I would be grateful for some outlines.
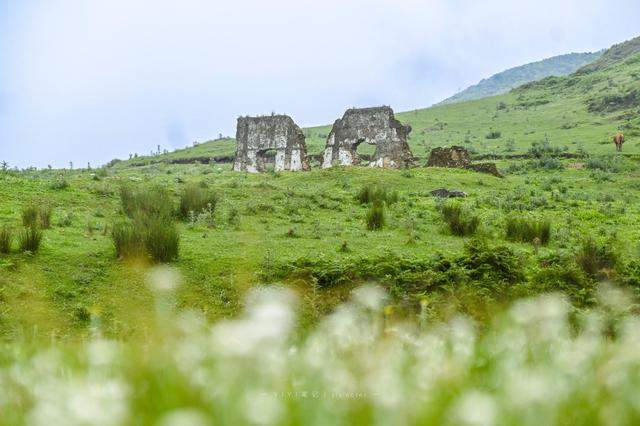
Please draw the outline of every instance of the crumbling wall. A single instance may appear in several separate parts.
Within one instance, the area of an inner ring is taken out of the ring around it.
[[[362,142],[376,146],[375,153],[369,165],[375,167],[404,168],[413,164],[413,156],[407,142],[407,137],[411,131],[410,125],[404,125],[395,118],[393,110],[389,107],[375,107],[377,108],[353,109],[347,110],[343,117],[335,122],[332,130],[328,137],[325,149],[322,167],[327,168],[337,165],[346,166],[355,165],[361,163],[362,159],[357,152],[358,147]]]
[[[431,152],[427,163],[427,167],[463,168],[467,166],[471,163],[470,157],[468,152],[464,147],[456,146],[449,147],[440,147],[434,148]]]
[[[431,152],[426,166],[428,167],[463,168],[481,173],[486,173],[498,177],[502,177],[495,163],[472,163],[468,152],[464,147],[456,146],[449,147],[440,147],[434,148]]]
[[[485,162],[487,163],[476,163],[465,166],[466,169],[476,171],[476,172],[490,174],[496,177],[503,177],[499,171],[495,163]]]
[[[236,143],[236,154],[233,169],[235,171],[245,171],[254,173],[265,171],[267,163],[274,161],[275,171],[288,170],[294,171],[301,170],[310,170],[306,150],[305,137],[302,131],[288,115],[275,115],[262,117],[240,117],[237,124]],[[270,151],[275,151],[275,159],[271,160]]]

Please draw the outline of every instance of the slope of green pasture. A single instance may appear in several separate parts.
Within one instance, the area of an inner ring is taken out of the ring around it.
[[[186,182],[202,182],[219,193],[222,199],[216,211],[216,227],[210,228],[202,224],[180,223],[181,239],[180,258],[173,264],[185,278],[177,302],[181,308],[198,308],[214,319],[236,314],[244,290],[264,282],[261,273],[267,263],[287,264],[301,258],[311,261],[348,262],[352,259],[385,257],[388,252],[402,258],[428,258],[440,253],[446,257],[460,254],[468,238],[452,236],[445,226],[436,208],[438,202],[428,192],[439,187],[464,190],[470,195],[463,203],[481,218],[481,232],[493,242],[506,244],[532,262],[533,246],[504,241],[504,219],[511,211],[552,220],[553,236],[550,245],[541,249],[543,253],[572,252],[586,235],[598,237],[614,235],[623,258],[634,258],[640,240],[638,170],[636,162],[620,159],[626,167],[617,173],[597,173],[589,169],[517,172],[502,179],[460,170],[425,168],[406,171],[371,169],[366,167],[340,168],[299,173],[240,174],[229,171],[230,166],[160,164],[110,172],[100,179],[86,171],[61,172],[51,171],[0,174],[0,223],[20,229],[20,208],[31,201],[54,206],[54,227],[45,231],[42,250],[34,255],[18,254],[15,241],[12,255],[0,255],[0,334],[6,339],[25,334],[69,336],[85,333],[90,312],[99,312],[107,332],[120,338],[143,333],[151,326],[147,321],[154,308],[145,280],[149,265],[116,259],[109,234],[111,225],[121,217],[118,188],[123,185],[167,186],[177,199]],[[381,231],[366,231],[364,220],[368,208],[355,202],[355,194],[366,184],[378,184],[399,193],[399,202],[387,208],[387,226]],[[313,282],[303,277],[291,277],[284,280],[304,295],[315,294],[314,310],[304,313],[309,320],[344,297],[350,286],[331,286],[318,295],[313,289]],[[70,184],[68,189],[57,190],[50,187],[60,172]],[[523,162],[505,161],[498,164],[504,170]],[[238,213],[239,225],[228,223],[233,210]],[[62,226],[61,219],[71,214],[70,226]]]

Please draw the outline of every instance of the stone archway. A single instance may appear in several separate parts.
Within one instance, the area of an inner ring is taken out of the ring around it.
[[[403,168],[413,164],[413,157],[407,142],[407,137],[411,130],[411,126],[401,124],[395,117],[393,111],[390,107],[377,107],[379,108],[349,109],[342,118],[336,121],[326,143],[322,167],[327,168],[336,165],[347,166],[359,164],[364,160],[358,153],[358,147],[364,142],[375,146],[376,148],[369,165],[375,167]]]

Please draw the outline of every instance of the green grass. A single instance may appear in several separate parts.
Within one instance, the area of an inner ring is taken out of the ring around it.
[[[0,224],[16,231],[19,248],[0,255],[0,424],[87,421],[105,412],[114,423],[179,424],[201,417],[204,423],[241,424],[273,418],[271,423],[302,424],[323,423],[434,424],[469,421],[464,415],[497,413],[508,424],[524,421],[551,423],[561,418],[583,425],[616,414],[620,423],[637,423],[636,405],[630,397],[637,393],[636,307],[640,291],[640,177],[636,107],[611,110],[611,99],[626,99],[640,62],[626,59],[593,72],[546,80],[498,97],[401,114],[401,119],[413,124],[412,149],[423,159],[434,146],[461,144],[480,154],[510,154],[496,160],[504,179],[465,170],[417,167],[407,171],[363,167],[318,169],[307,172],[234,173],[230,164],[169,163],[233,151],[233,140],[217,141],[162,156],[124,161],[98,171],[8,170],[0,172]],[[355,399],[289,398],[300,390],[363,395]],[[306,129],[311,153],[321,153],[328,127]],[[447,204],[429,194],[440,187],[467,192],[465,200]],[[615,154],[610,134],[622,127],[628,137],[623,154]],[[603,111],[587,111],[597,98],[606,100]],[[41,206],[46,205],[48,229],[42,230]],[[0,235],[0,247],[6,246],[6,233]],[[248,418],[256,409],[261,418]]]
[[[189,182],[202,181],[219,196],[212,227],[200,221],[176,224],[180,237],[179,258],[172,263],[185,275],[179,304],[205,310],[211,320],[236,313],[243,290],[264,282],[260,275],[266,258],[287,269],[302,259],[323,259],[325,271],[356,265],[359,258],[375,258],[391,255],[428,262],[438,256],[454,261],[464,250],[465,240],[444,229],[437,202],[428,192],[441,187],[464,190],[470,196],[464,201],[479,219],[482,233],[511,247],[525,259],[524,268],[535,272],[539,267],[532,244],[505,241],[504,219],[517,212],[537,212],[553,223],[555,237],[539,253],[578,253],[584,235],[615,235],[623,263],[635,259],[640,232],[635,225],[640,218],[637,161],[628,159],[625,167],[607,173],[611,180],[596,179],[590,170],[565,167],[561,170],[523,169],[500,179],[463,170],[415,168],[410,177],[401,171],[363,168],[316,170],[306,173],[282,173],[255,175],[230,172],[230,166],[160,164],[114,171],[97,183],[88,171],[67,172],[70,188],[62,192],[48,187],[50,171],[1,174],[0,185],[6,200],[0,208],[0,221],[15,228],[21,225],[20,211],[25,199],[47,199],[59,216],[73,212],[73,220],[60,226],[54,217],[52,228],[44,232],[45,243],[35,257],[26,259],[16,252],[3,258],[0,286],[8,291],[4,302],[7,306],[23,303],[16,292],[29,277],[37,289],[29,296],[46,300],[47,311],[65,321],[52,321],[40,330],[54,329],[63,334],[83,332],[82,324],[75,325],[75,307],[111,306],[113,298],[137,298],[128,292],[142,285],[137,271],[146,266],[117,259],[110,233],[101,231],[126,219],[117,190],[135,179],[139,188],[163,188],[165,200],[175,208]],[[397,193],[397,201],[385,207],[385,228],[369,233],[364,222],[369,206],[361,204],[355,197],[365,187],[384,187],[388,194]],[[108,335],[133,335],[142,332],[142,325],[130,321],[130,311],[117,309],[103,320]],[[412,278],[413,288],[410,299],[427,290],[446,278],[425,275]],[[368,276],[349,280],[349,276],[321,301],[322,309],[329,309],[338,295]],[[3,332],[14,333],[24,324],[10,313],[2,323]],[[387,285],[399,286],[413,270],[409,266]],[[302,275],[291,283],[305,295],[309,281]],[[509,160],[498,163],[504,169],[529,160]],[[370,277],[382,281],[387,274],[381,270]],[[130,284],[122,290],[112,283],[123,280]],[[88,232],[86,224],[90,221],[98,231]],[[575,160],[560,160],[568,167]],[[297,238],[286,237],[292,228]],[[345,241],[349,251],[340,250]]]

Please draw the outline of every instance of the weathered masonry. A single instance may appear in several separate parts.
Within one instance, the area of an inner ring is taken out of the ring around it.
[[[292,171],[309,170],[305,141],[305,137],[302,131],[288,115],[273,115],[261,117],[240,117],[237,124],[236,145],[236,154],[233,167],[233,171],[245,171],[253,173],[266,171],[266,164],[273,162],[275,171],[288,170]]]
[[[393,110],[389,107],[375,107],[377,108],[353,109],[347,110],[343,117],[336,121],[326,143],[322,167],[327,168],[337,165],[346,166],[359,164],[362,160],[356,150],[362,142],[376,146],[375,154],[369,165],[375,167],[403,168],[413,164],[413,156],[407,142],[407,137],[411,131],[411,127],[403,124],[395,118]]]

